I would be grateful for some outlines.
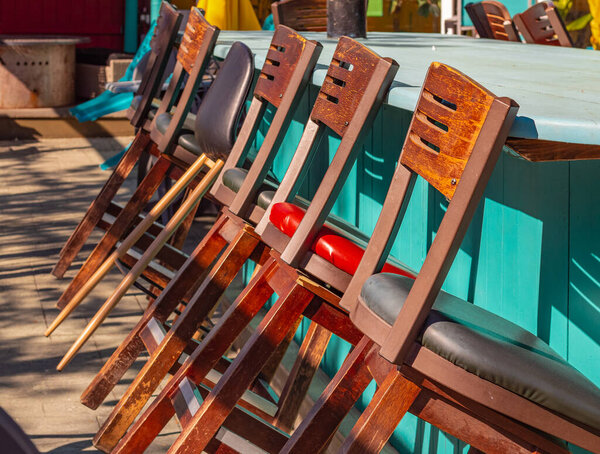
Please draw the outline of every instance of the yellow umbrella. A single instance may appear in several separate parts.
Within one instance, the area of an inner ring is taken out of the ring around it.
[[[204,9],[206,19],[212,24],[223,30],[260,30],[261,28],[253,8],[249,0],[198,0],[198,8]]]

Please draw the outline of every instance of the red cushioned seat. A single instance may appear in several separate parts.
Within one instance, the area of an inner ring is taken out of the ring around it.
[[[320,231],[310,249],[319,256],[330,262],[337,268],[351,275],[355,273],[358,266],[364,254],[364,249],[350,240],[340,235],[327,227],[323,227]],[[276,203],[272,208],[269,219],[274,226],[286,235],[290,237],[294,234],[304,216],[305,212],[303,209],[291,203]],[[413,278],[416,278],[413,274],[387,262],[383,267],[382,272],[398,274]]]

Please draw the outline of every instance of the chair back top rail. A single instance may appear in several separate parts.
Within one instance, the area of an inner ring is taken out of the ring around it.
[[[327,0],[282,0],[272,3],[271,7],[275,26],[280,24],[288,26],[299,31],[327,31]]]
[[[555,46],[572,47],[572,42],[570,36],[565,27],[563,22],[555,8],[546,2],[541,2],[534,5],[523,12],[515,15],[513,19],[516,26],[526,42],[532,44],[555,45]]]
[[[182,19],[182,15],[171,5],[167,2],[163,1],[160,8],[160,11],[154,31],[154,34],[150,42],[150,53],[147,65],[135,96],[141,96],[140,102],[136,110],[131,119],[132,125],[137,128],[142,126],[146,119],[152,105],[152,101],[157,94],[161,86],[163,78],[177,35]]]
[[[330,165],[327,170],[303,219],[281,254],[281,258],[289,264],[297,267],[306,253],[329,213],[353,165],[359,151],[361,142],[389,89],[399,65],[392,59],[382,58],[362,44],[348,37],[342,37],[339,41],[325,79],[311,112],[309,121],[287,171],[273,198],[271,205],[257,226],[256,231],[261,235],[269,224],[270,209],[275,204],[281,202],[292,202],[308,170],[322,134],[327,127],[340,136],[341,141]]]
[[[509,41],[520,41],[517,33],[507,9],[502,3],[494,0],[485,0],[480,2],[467,4],[465,8],[473,23],[478,33],[481,38],[493,39]]]
[[[260,148],[246,177],[229,208],[232,213],[245,217],[249,215],[259,189],[265,179],[282,142],[290,122],[307,86],[322,49],[321,43],[306,39],[288,27],[279,24],[274,33],[266,59],[255,86],[253,103],[270,104],[276,108],[275,112]],[[239,134],[244,140],[237,144],[225,165],[225,169],[242,165],[245,158],[244,150],[247,150],[249,134]],[[249,130],[255,128],[255,124],[249,124],[242,127]],[[257,122],[252,117],[247,120]]]
[[[510,98],[499,98],[470,78],[449,66],[434,61],[429,68],[402,150],[401,155],[378,220],[363,258],[340,303],[353,315],[363,283],[373,274],[382,269],[398,231],[417,175],[421,176],[449,200],[449,205],[428,254],[393,328],[380,352],[391,361],[402,361],[416,338],[449,270],[504,144],[517,112],[519,106]]]
[[[192,7],[177,55],[177,61],[171,81],[156,114],[152,127],[152,137],[159,136],[157,143],[160,152],[169,152],[174,145],[173,140],[176,132],[180,130],[189,112],[195,95],[215,46],[220,30],[208,22],[198,8]],[[177,104],[169,125],[164,134],[158,134],[156,127],[156,118],[165,113],[170,111]],[[181,91],[185,79],[185,85]]]

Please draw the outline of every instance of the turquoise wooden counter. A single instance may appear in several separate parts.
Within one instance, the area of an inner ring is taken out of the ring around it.
[[[469,231],[444,286],[446,290],[504,317],[537,334],[593,381],[600,386],[600,160],[530,162],[507,148],[500,159]],[[334,213],[354,223],[367,234],[372,232],[399,153],[426,69],[431,61],[436,60],[456,67],[499,95],[513,97],[520,105],[519,117],[511,131],[510,145],[529,144],[520,151],[530,159],[561,159],[600,156],[600,52],[478,40],[453,36],[373,33],[364,42],[382,56],[391,56],[399,62],[400,68],[391,92],[363,146],[363,150],[334,208]],[[391,253],[416,269],[421,266],[446,206],[445,201],[421,179],[417,184],[400,235]],[[463,444],[414,418],[406,417],[398,429],[393,444],[402,452],[452,453],[465,451]],[[335,41],[325,39],[324,35],[306,33],[307,37],[322,42],[324,46],[318,70],[283,144],[272,170],[282,176],[301,135],[309,110],[335,46]],[[223,57],[232,41],[243,40],[256,54],[257,67],[261,67],[270,38],[268,32],[222,32],[215,53]],[[332,134],[323,143],[316,168],[309,176],[303,192],[308,197],[326,168],[339,140]],[[350,348],[337,339],[330,344],[323,366],[328,373],[335,372]]]

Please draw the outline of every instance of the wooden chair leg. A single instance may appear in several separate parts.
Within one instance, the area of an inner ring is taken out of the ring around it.
[[[276,351],[272,354],[264,368],[262,370],[260,376],[266,383],[271,383],[287,351],[302,320],[301,316],[289,331],[286,337],[278,347]]]
[[[183,266],[160,295],[145,312],[143,316],[135,327],[108,360],[81,396],[81,402],[90,408],[95,409],[99,406],[144,349],[139,334],[153,317],[161,323],[166,321],[175,308],[190,290],[195,291],[202,282],[199,278],[212,263],[227,243],[219,234],[220,230],[227,221],[226,217],[222,215],[192,253]]]
[[[273,293],[267,279],[276,267],[275,261],[271,259],[264,264],[261,270],[251,281],[226,312],[222,318],[172,378],[164,389],[149,407],[131,427],[126,434],[111,452],[115,454],[124,454],[134,452],[143,452],[175,413],[170,399],[178,390],[181,383],[185,380],[189,380],[195,383],[200,383],[219,360],[235,339],[264,305]],[[93,443],[100,449],[104,449],[100,442],[106,443],[107,439],[96,437]],[[113,440],[109,440],[106,450],[110,450]]]
[[[218,301],[226,289],[248,259],[260,241],[258,237],[250,227],[245,227],[228,247],[214,266],[198,290],[191,299],[182,315],[168,332],[156,350],[152,354],[100,429],[95,438],[98,444],[107,447],[111,444],[115,444],[124,434],[173,365],[178,359],[200,324]]]
[[[200,204],[200,200],[190,212],[175,233],[170,240],[169,243],[176,248],[182,250],[186,239],[191,228],[199,206]],[[186,195],[185,194],[184,200],[188,198],[191,192],[192,191],[188,188]]]
[[[371,375],[366,365],[365,360],[373,346],[373,342],[364,336],[349,354],[342,366],[327,386],[323,393],[283,448],[280,454],[292,454],[319,453],[325,448],[344,418],[355,404],[372,379]]]
[[[174,454],[181,454],[192,449],[200,451],[206,446],[217,432],[240,398],[258,375],[270,356],[285,337],[291,327],[313,298],[313,294],[299,284],[294,282],[284,294],[280,295],[276,303],[269,311],[240,353],[208,396],[171,448],[170,452]]]
[[[93,274],[97,268],[104,262],[118,241],[127,230],[134,219],[146,205],[164,178],[170,165],[168,161],[160,158],[150,171],[142,183],[136,190],[133,196],[89,256],[67,288],[58,300],[57,305],[58,309],[63,309]]]
[[[138,161],[142,152],[147,148],[150,142],[150,137],[148,133],[140,131],[136,136],[133,142],[118,164],[116,168],[106,182],[94,201],[92,202],[84,216],[63,247],[59,255],[59,259],[52,271],[53,275],[58,278],[62,278],[74,259],[77,255],[93,230],[100,220],[119,189]]]
[[[357,422],[340,450],[345,454],[360,454],[379,453],[401,420],[420,393],[421,388],[401,375],[398,371],[394,370],[387,377]]]
[[[318,369],[328,344],[331,337],[331,332],[315,322],[311,323],[302,343],[298,356],[291,370],[279,400],[279,409],[275,418],[274,425],[284,431],[290,433],[292,430],[301,405],[308,391],[311,382]]]

